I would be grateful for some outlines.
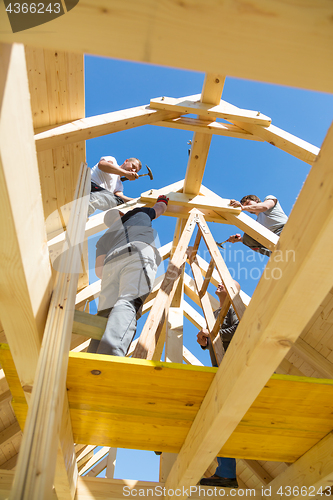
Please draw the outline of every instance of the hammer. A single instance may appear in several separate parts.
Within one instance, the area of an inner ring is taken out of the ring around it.
[[[216,242],[217,246],[223,249],[224,249],[223,244],[229,241],[227,240],[224,241],[220,243]]]
[[[152,179],[153,181],[153,175],[151,170],[146,164],[146,167],[148,171],[148,173],[139,175],[138,177],[149,176],[151,181]],[[123,182],[127,180],[128,180],[127,177],[124,176],[119,179]]]

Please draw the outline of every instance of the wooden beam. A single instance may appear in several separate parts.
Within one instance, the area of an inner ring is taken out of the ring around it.
[[[102,471],[106,469],[108,461],[108,456],[105,456],[100,462],[87,473],[85,477],[95,477],[99,475]]]
[[[215,322],[215,318],[212,310],[207,291],[200,297],[200,292],[203,288],[203,280],[199,266],[198,266],[196,258],[192,261],[192,256],[190,256],[191,267],[195,283],[200,300],[201,306],[204,314],[208,329],[210,334],[214,329]],[[221,337],[219,335],[215,335],[214,337],[210,335],[210,337],[216,360],[218,365],[220,364],[223,357],[224,350]]]
[[[333,433],[330,433],[323,439],[272,481],[268,484],[273,495],[281,488],[281,491],[288,491],[290,486],[291,495],[288,498],[293,499],[298,498],[297,489],[301,490],[302,487],[306,488],[309,497],[321,498],[325,497],[324,491],[327,487],[331,488],[330,494],[332,494],[333,468],[333,459],[332,455],[333,439]],[[321,488],[322,494],[316,492]]]
[[[235,77],[327,92],[332,92],[332,32],[329,20],[333,13],[330,0],[311,0],[302,7],[301,17],[298,4],[280,2],[267,4],[264,0],[254,0],[250,9],[238,4],[211,0],[208,8],[205,0],[200,0],[194,4],[179,5],[171,0],[167,0],[163,8],[158,8],[148,0],[138,2],[130,0],[124,12],[122,0],[114,0],[112,9],[108,9],[103,0],[86,0],[83,5],[81,1],[68,13],[52,21],[49,30],[42,25],[12,34],[4,3],[0,3],[0,40],[8,43],[21,42],[31,46],[48,48],[78,52],[206,72],[222,73]],[[124,23],[129,30],[125,44],[105,44],[99,33],[111,30],[115,39],[122,39]],[[141,29],[137,30],[138,19]]]
[[[228,214],[223,214],[230,224],[234,225],[248,234],[264,246],[270,250],[274,250],[275,247],[279,239],[279,237],[274,233],[243,212],[238,215]]]
[[[211,141],[211,137],[206,134],[198,132],[195,132],[193,136],[191,150],[185,177],[183,192],[187,194],[199,194]],[[225,77],[220,74],[214,73],[205,74],[205,78],[201,95],[200,102],[210,103],[216,106],[220,101],[224,85]]]
[[[80,476],[84,475],[90,469],[94,466],[96,465],[96,463],[107,455],[109,451],[109,447],[103,447],[94,454],[93,455],[84,465],[80,470],[79,473]]]
[[[196,208],[200,210],[205,209],[213,210],[217,212],[224,216],[225,213],[229,213],[235,215],[235,216],[240,214],[241,210],[237,208],[229,207],[230,200],[226,199],[222,200],[222,203],[216,203],[216,200],[213,200],[208,197],[200,195],[195,196],[195,195],[180,193],[168,193],[169,201],[169,205],[181,206],[182,208],[185,204],[189,209]],[[145,203],[155,203],[158,197],[157,193],[153,189],[141,194],[140,200]]]
[[[255,475],[260,481],[263,485],[267,485],[269,482],[273,480],[273,477],[260,465],[258,461],[254,460],[244,459],[242,461]]]
[[[16,436],[19,434],[21,434],[21,430],[18,422],[16,421],[8,427],[2,431],[0,433],[0,447],[4,446],[5,445],[9,442]]]
[[[318,160],[312,168],[297,200],[279,241],[279,251],[285,252],[292,248],[298,256],[292,264],[285,259],[281,262],[268,261],[266,277],[259,282],[249,305],[235,333],[234,338],[203,402],[166,484],[167,488],[172,488],[194,484],[210,463],[212,455],[216,455],[228,438],[272,373],[279,364],[331,289],[333,278],[333,270],[330,265],[332,252],[331,245],[327,244],[333,231],[333,209],[331,201],[333,190],[333,173],[331,167],[331,159],[333,155],[333,126],[331,126],[323,144]],[[275,279],[277,270],[279,271],[279,279]],[[269,303],[265,300],[269,295]]]
[[[43,498],[51,495],[57,460],[56,450],[58,438],[63,439],[62,447],[66,449],[73,439],[66,392],[66,379],[71,328],[73,320],[75,296],[80,268],[82,245],[90,188],[90,170],[83,163],[68,226],[68,250],[61,255],[56,283],[52,296],[40,354],[36,372],[36,380],[33,388],[32,401],[29,407],[12,494],[14,499]],[[72,473],[72,477],[64,478],[68,482],[64,486],[64,492],[70,498],[74,498],[76,486],[76,468],[73,464],[73,456],[74,448],[72,444],[72,452],[68,448],[68,456],[63,457],[60,449],[60,454],[64,461],[68,460],[70,465],[68,469]]]
[[[313,164],[319,153],[319,148],[285,131],[271,124],[267,127],[262,127],[253,123],[247,123],[235,120],[231,120],[236,126],[261,138],[270,144],[277,147],[282,150],[309,164]]]
[[[177,114],[168,112],[154,110],[147,105],[137,107],[81,119],[67,124],[61,125],[46,131],[35,134],[36,147],[37,151],[42,151],[69,144],[110,134],[121,131],[153,123],[160,120],[171,119],[177,116]]]
[[[198,255],[197,254],[197,258],[199,266],[203,275],[204,276],[205,276],[208,270],[209,265],[203,258]],[[212,284],[216,286],[217,287],[220,282],[221,281],[218,273],[216,269],[214,269],[211,280]],[[240,290],[240,295],[242,299],[244,304],[247,305],[250,303],[251,297],[247,295],[244,291]]]
[[[15,362],[23,388],[31,388],[38,359],[40,345],[52,289],[51,272],[48,251],[45,245],[46,237],[36,154],[34,149],[33,132],[24,50],[20,45],[11,46],[0,45],[0,65],[1,69],[0,90],[1,115],[0,120],[0,199],[2,216],[0,223],[1,236],[0,243],[1,260],[0,271],[0,316]],[[25,159],[24,165],[18,166],[15,158],[18,154]]]
[[[252,111],[238,108],[223,100],[217,103],[217,105],[213,106],[203,99],[200,102],[200,95],[196,95],[192,96],[189,96],[178,99],[167,97],[161,97],[150,100],[150,107],[154,109],[169,111],[173,111],[180,114],[196,114],[200,116],[205,116],[211,118],[218,118],[230,121],[235,121],[259,125],[267,127],[271,124],[271,119],[257,111]]]
[[[1,294],[0,315],[23,389],[29,402],[30,398],[52,289],[51,271],[47,246],[38,170],[34,142],[29,90],[26,69],[24,47],[19,45],[9,46],[0,45],[0,98],[1,106],[0,131],[0,184],[2,220],[0,247],[2,262],[0,269]],[[59,498],[66,499],[70,486],[74,484],[75,478],[67,476],[67,471],[73,474],[64,459],[68,452],[68,442],[57,459],[58,466],[55,480],[55,484]],[[19,166],[15,160],[17,153],[26,159]],[[67,477],[67,490],[63,491],[64,487],[64,477]]]
[[[185,294],[199,306],[201,307],[199,296],[198,296],[194,281],[187,273],[184,274]],[[213,309],[214,310],[218,308],[219,306],[219,302],[216,298],[209,294],[208,294],[211,305]]]
[[[107,462],[106,477],[111,479],[112,478],[114,477],[116,463],[117,449],[118,448],[109,448],[109,452],[107,458]]]
[[[184,316],[199,330],[200,330],[207,327],[207,325],[204,317],[193,308],[188,302],[184,301]]]
[[[192,118],[187,116],[183,116],[177,118],[155,122],[154,121],[153,125],[196,132],[212,135],[216,135],[250,140],[264,142],[260,137],[256,136],[249,132],[234,125],[215,121],[209,121],[198,118]]]
[[[189,364],[197,366],[202,366],[204,365],[184,346],[183,346],[183,361],[185,361],[187,365],[188,364]]]
[[[294,351],[299,355],[307,362],[317,371],[322,374],[323,377],[328,378],[333,378],[333,364],[311,346],[305,342],[302,338],[298,338],[296,342],[293,347],[293,351]]]

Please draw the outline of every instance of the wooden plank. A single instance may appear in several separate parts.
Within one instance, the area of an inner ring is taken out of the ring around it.
[[[150,361],[82,353],[70,353],[67,383],[73,430],[76,441],[83,441],[91,445],[116,446],[128,448],[157,450],[174,453],[179,451],[198,412],[216,372],[216,368]],[[217,450],[217,455],[260,460],[295,461],[325,436],[333,427],[333,385],[332,380],[274,375],[266,384],[221,450]],[[22,397],[15,402],[15,410],[19,418],[23,415],[25,402]],[[9,350],[1,352],[7,361]],[[14,384],[13,377],[14,370],[10,376],[10,383]]]
[[[279,237],[271,231],[243,212],[238,215],[224,214],[224,217],[228,219],[229,224],[234,225],[248,234],[268,249],[273,251],[279,239]]]
[[[196,114],[200,116],[206,116],[210,118],[217,118],[224,119],[228,121],[235,121],[259,125],[267,127],[271,124],[271,118],[268,117],[257,111],[252,111],[238,108],[225,101],[221,100],[217,105],[213,106],[203,99],[200,103],[200,95],[196,95],[176,99],[164,96],[150,100],[150,107],[154,109],[177,112],[180,114]]]
[[[69,249],[60,257],[59,271],[55,288],[53,292],[39,359],[36,372],[36,380],[33,390],[32,402],[29,408],[12,495],[16,498],[44,498],[52,493],[53,479],[57,463],[57,456],[54,452],[57,446],[58,438],[65,438],[61,446],[66,448],[72,442],[72,435],[67,405],[65,384],[69,349],[71,324],[73,320],[75,295],[77,287],[80,257],[86,218],[88,199],[87,195],[90,190],[90,171],[83,163],[76,193],[76,201],[72,208],[68,231]],[[69,498],[74,498],[76,483],[75,467],[72,476],[63,478],[64,485],[60,492]],[[59,454],[66,464],[67,459],[72,465],[74,448],[72,444],[72,452],[68,448],[68,456],[62,456],[62,450]]]
[[[194,365],[197,366],[203,366],[203,365],[184,345],[183,347],[183,361],[184,361],[188,364]]]
[[[241,121],[231,120],[234,124],[252,134],[261,138],[269,143],[309,164],[313,164],[319,153],[319,148],[285,131],[271,124],[267,127],[262,127],[252,123],[241,123]]]
[[[79,473],[80,476],[84,475],[90,469],[94,466],[96,465],[96,463],[107,455],[109,451],[109,447],[103,447],[94,454],[93,455],[84,465],[80,470]]]
[[[165,361],[175,363],[182,363],[183,357],[183,307],[170,307],[167,320],[166,342],[165,349]]]
[[[45,323],[52,285],[48,251],[45,245],[46,238],[36,156],[34,148],[30,100],[23,47],[18,45],[12,47],[2,45],[0,55],[1,72],[0,89],[1,111],[0,128],[0,175],[1,209],[3,216],[1,220],[1,239],[0,244],[2,263],[0,267],[1,285],[0,315],[7,338],[12,350],[15,354],[15,360],[23,387],[31,388],[37,363],[41,339]],[[18,166],[15,161],[17,153],[25,158],[24,165]],[[24,203],[16,202],[24,199]]]
[[[209,265],[203,258],[198,255],[197,254],[197,258],[199,266],[203,275],[204,276],[205,276],[208,269],[208,265]],[[216,269],[214,269],[211,280],[212,284],[216,286],[217,287],[221,280],[219,275]],[[250,303],[251,297],[246,294],[242,289],[240,293],[242,299],[245,305],[247,305]]]
[[[188,302],[184,301],[184,316],[199,330],[200,330],[207,327],[207,325],[204,317],[193,308]]]
[[[199,226],[208,249],[212,259],[213,260],[221,280],[223,283],[236,313],[239,319],[241,319],[245,311],[245,305],[236,287],[228,269],[223,259],[215,241],[207,225],[205,220],[201,214],[198,214],[199,221]]]
[[[196,260],[192,261],[192,256],[190,258],[191,267],[195,283],[200,300],[201,306],[206,320],[207,326],[210,333],[213,331],[215,323],[214,315],[212,310],[207,291],[200,297],[200,291],[203,287],[203,280],[200,269]],[[212,346],[214,351],[215,357],[218,365],[220,364],[223,357],[224,351],[221,337],[215,334],[215,338],[211,337]],[[197,232],[200,233],[200,231]]]
[[[212,258],[211,260],[208,267],[206,275],[204,279],[203,284],[199,292],[199,297],[200,297],[206,293],[207,289],[209,284],[215,267],[214,261]],[[198,261],[197,264],[199,267]]]
[[[108,456],[106,456],[94,467],[86,474],[86,477],[95,477],[99,475],[102,471],[106,469],[108,460]]]
[[[106,478],[113,478],[114,476],[116,463],[117,449],[118,448],[109,448],[109,452],[107,458]]]
[[[164,127],[190,131],[209,134],[210,135],[216,135],[244,139],[263,142],[264,140],[257,136],[252,134],[249,132],[234,125],[213,121],[209,121],[198,118],[191,118],[187,116],[183,116],[177,118],[155,122],[154,121],[153,125]]]
[[[293,350],[297,353],[318,371],[326,378],[333,378],[333,364],[329,361],[317,351],[303,340],[302,338],[298,338],[296,342],[293,347]]]
[[[101,0],[86,0],[83,4],[79,3],[67,14],[53,21],[46,33],[44,24],[13,34],[2,2],[0,9],[0,41],[11,43],[17,41],[33,46],[65,50],[70,46],[72,51],[194,70],[221,73],[235,77],[327,92],[332,92],[332,31],[329,21],[333,13],[330,0],[311,0],[304,5],[300,17],[299,4],[280,2],[268,5],[264,0],[254,0],[250,9],[237,5],[211,0],[208,10],[205,0],[184,7],[167,0],[163,8],[156,9],[156,5],[147,0],[138,3],[130,0],[124,12],[121,0],[115,0],[112,10],[105,10],[105,3]],[[111,30],[116,40],[123,36],[122,28],[126,22],[128,29],[126,44],[105,44],[99,33]],[[179,40],[175,51],[174,40]],[[138,19],[142,28],[137,30]],[[269,59],[275,64],[266,64]]]
[[[205,209],[213,210],[223,215],[226,213],[229,213],[235,215],[239,215],[242,210],[235,208],[229,206],[230,200],[224,199],[221,204],[217,204],[215,200],[211,200],[210,198],[200,195],[190,195],[182,193],[168,193],[169,200],[169,204],[184,207],[182,206],[187,205],[189,209],[196,208],[200,210]],[[155,203],[158,196],[155,192],[155,190],[150,190],[146,192],[141,194],[140,201],[147,203]]]
[[[185,294],[199,306],[201,305],[200,302],[199,296],[198,296],[194,281],[190,276],[185,273],[184,278],[185,290]],[[213,309],[214,310],[218,308],[219,306],[219,302],[216,298],[209,294],[208,294],[211,305]]]
[[[158,111],[149,107],[149,105],[146,105],[103,114],[96,116],[84,118],[59,126],[43,132],[36,131],[35,138],[37,152],[69,144],[106,135],[140,126],[154,123],[156,121],[174,118],[178,114],[162,111]]]
[[[298,256],[291,269],[290,262],[274,262],[270,258],[266,268],[271,273],[273,268],[281,271],[279,281],[270,276],[259,283],[231,344],[196,418],[165,486],[172,488],[195,483],[209,464],[211,456],[218,452],[218,448],[226,442],[235,427],[235,420],[241,419],[268,378],[282,360],[331,288],[333,277],[330,265],[332,249],[327,243],[333,230],[333,210],[330,202],[333,190],[333,177],[330,164],[333,153],[333,127],[331,127],[323,144],[318,160],[312,168],[293,209],[279,241],[279,251],[284,252],[292,248]],[[263,299],[269,295],[270,299],[269,304]],[[306,299],[307,308],[301,307]],[[220,402],[215,406],[215,396]],[[306,216],[309,212],[311,206],[311,217]],[[307,286],[311,281],[311,287]]]
[[[18,422],[14,422],[14,423],[4,430],[0,432],[0,446],[4,446],[5,445],[15,437],[16,435],[21,434],[21,430]]]
[[[243,460],[243,464],[244,462],[248,468],[253,472],[263,485],[267,485],[269,482],[273,480],[273,477],[257,462],[259,461],[249,460]]]

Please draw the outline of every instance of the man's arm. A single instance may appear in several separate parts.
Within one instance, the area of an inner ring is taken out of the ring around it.
[[[155,218],[157,218],[161,215],[165,213],[168,204],[169,198],[163,195],[160,195],[157,199],[157,201],[153,208],[155,210],[155,214],[156,214]]]
[[[100,255],[96,258],[95,267],[95,273],[97,277],[101,279],[102,277],[104,262],[106,255],[107,254],[102,254],[104,255]]]
[[[122,191],[118,191],[113,193],[120,198],[125,202],[127,202],[133,200],[133,198],[128,197],[125,195],[124,195]]]
[[[203,329],[199,331],[197,335],[197,341],[203,350],[208,348],[209,335],[209,333],[208,329]]]
[[[130,180],[134,180],[138,178],[138,174],[136,172],[132,171],[128,171],[118,166],[114,165],[112,161],[108,161],[103,159],[98,163],[98,167],[101,171],[112,174],[123,176]]]
[[[252,205],[242,205],[239,201],[235,200],[231,199],[233,200],[230,200],[230,206],[237,208],[241,208],[242,211],[247,211],[254,214],[258,215],[259,213],[264,212],[269,209],[274,207],[277,203],[277,199],[271,199],[265,200],[264,202],[254,203],[250,204]]]
[[[231,236],[225,241],[233,243],[239,242],[242,242],[243,241],[243,237],[238,233],[236,234]]]

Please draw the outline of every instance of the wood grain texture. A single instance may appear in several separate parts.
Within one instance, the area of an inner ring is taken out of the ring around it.
[[[18,41],[32,46],[66,50],[70,47],[71,52],[86,53],[214,73],[236,77],[328,92],[332,91],[333,84],[332,69],[332,23],[333,7],[330,0],[310,0],[300,8],[298,0],[281,1],[269,3],[265,0],[255,0],[250,3],[243,0],[236,3],[222,2],[218,0],[200,0],[195,3],[179,3],[168,0],[156,4],[148,0],[136,1],[130,0],[124,9],[122,0],[113,1],[111,10],[108,0],[81,0],[71,11],[48,24],[12,34],[3,2],[0,11],[0,25],[1,41],[8,43]],[[112,32],[115,39],[122,39],[125,23],[127,27],[126,42],[106,44],[100,34]]]

